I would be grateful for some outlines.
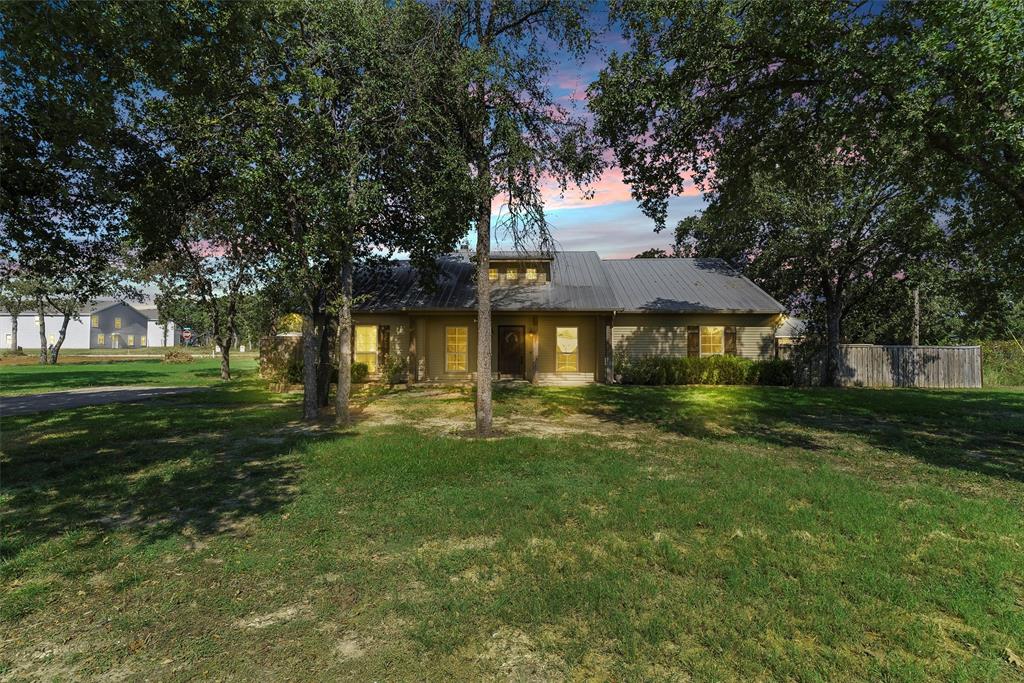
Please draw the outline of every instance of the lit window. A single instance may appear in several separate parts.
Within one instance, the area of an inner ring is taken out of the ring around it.
[[[122,327],[122,319],[118,317],[115,317],[114,322],[114,328],[117,329],[121,329]]]
[[[147,345],[146,340],[146,336],[141,336],[140,339],[140,346],[144,347]]]
[[[556,332],[556,372],[574,372],[578,371],[578,328],[574,327],[557,327]]]
[[[537,268],[526,268],[525,275],[527,281],[537,281]]]
[[[497,281],[498,277],[498,270],[495,268],[489,268],[488,273],[488,277],[489,281]]]
[[[52,345],[56,343],[56,335],[54,334],[50,334],[48,335],[49,343]]]
[[[127,338],[127,345],[130,346],[134,346],[134,342],[135,338],[134,335],[128,335]]]
[[[91,318],[91,326],[94,327],[99,327],[100,323],[98,315],[92,315]]]
[[[12,344],[11,345],[12,339],[12,335],[8,333],[7,335],[6,333],[6,346],[7,348],[11,348]]]
[[[355,362],[365,364],[371,374],[376,374],[378,349],[377,346],[378,337],[377,327],[372,325],[355,325]]]
[[[467,362],[468,352],[468,327],[446,327],[446,372],[466,372],[468,366]]]
[[[97,343],[100,347],[101,346],[105,345],[105,335],[102,333],[98,333],[97,336]]]
[[[40,316],[36,315],[34,321],[35,321],[35,325],[38,326],[41,324],[41,320]]]
[[[506,280],[516,280],[518,277],[518,270],[515,268],[507,268],[506,271]]]
[[[724,327],[716,326],[718,327],[700,327],[700,351],[702,356],[715,355],[724,355]]]

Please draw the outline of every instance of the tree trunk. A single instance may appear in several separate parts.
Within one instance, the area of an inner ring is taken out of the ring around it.
[[[71,314],[65,311],[63,318],[59,334],[56,342],[50,350],[50,363],[56,365],[58,360],[59,352],[66,337],[66,333],[69,322],[71,318]]]
[[[319,418],[319,409],[317,377],[317,368],[320,345],[320,331],[317,326],[317,312],[315,303],[310,302],[307,310],[303,316],[302,336],[303,352],[303,420],[314,421]]]
[[[490,436],[492,428],[492,373],[491,314],[489,269],[491,201],[489,197],[479,205],[477,221],[476,271],[477,285],[477,356],[476,371],[477,375],[476,418],[477,435],[483,437]]]
[[[228,381],[231,379],[230,368],[230,362],[231,340],[230,335],[226,340],[219,336],[214,339],[216,344],[220,349],[220,379],[223,381]]]
[[[43,365],[48,364],[48,357],[46,339],[45,320],[43,298],[37,298],[37,312],[39,324],[38,329],[40,342],[39,363]]]
[[[841,320],[842,306],[835,293],[826,295],[826,310],[827,324],[826,347],[826,360],[823,384],[827,386],[836,386],[838,381],[840,358]]]
[[[329,397],[329,387],[332,376],[330,355],[331,341],[329,334],[329,319],[325,312],[320,318],[318,326],[322,331],[320,336],[319,359],[317,371],[317,391],[318,405],[325,408],[330,404]]]
[[[336,398],[336,424],[345,427],[349,426],[350,420],[349,404],[351,393],[352,313],[353,265],[349,259],[345,259],[341,272],[342,288],[338,324],[338,384]]]
[[[914,287],[913,294],[913,319],[911,337],[911,345],[915,347],[919,345],[920,339],[920,304],[919,287]]]
[[[18,313],[12,311],[12,338],[10,347],[12,351],[16,351],[18,348]]]

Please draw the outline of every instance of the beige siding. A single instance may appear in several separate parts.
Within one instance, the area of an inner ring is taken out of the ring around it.
[[[615,317],[612,338],[613,347],[617,353],[624,353],[633,358],[662,355],[681,357],[687,354],[686,327],[705,325],[737,326],[737,352],[739,356],[755,359],[772,357],[775,315],[704,314],[684,316],[623,314]]]
[[[427,380],[434,381],[451,381],[455,382],[471,380],[475,375],[477,339],[477,329],[474,316],[466,315],[462,316],[454,315],[452,316],[433,316],[426,318],[427,324]],[[447,372],[446,367],[446,346],[445,329],[452,326],[467,327],[467,336],[468,356],[466,372]]]

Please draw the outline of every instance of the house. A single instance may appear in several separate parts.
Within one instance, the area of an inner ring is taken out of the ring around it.
[[[802,340],[806,332],[806,324],[802,319],[791,317],[785,317],[778,328],[775,333],[776,356],[780,358],[791,358],[794,346]]]
[[[112,300],[103,300],[82,308],[68,323],[66,335],[62,349],[111,349],[174,346],[176,332],[174,322],[161,324],[156,309]],[[39,349],[40,344],[39,333],[40,317],[35,310],[22,312],[18,317],[18,334],[17,345],[25,349]],[[63,321],[63,314],[48,308],[43,313],[47,346],[55,344]],[[13,348],[12,320],[8,311],[0,311],[0,338],[5,349]]]
[[[755,284],[718,259],[600,259],[596,252],[563,251],[548,253],[493,252],[488,276],[492,284],[492,368],[496,379],[521,379],[545,386],[610,381],[615,354],[689,356],[735,355],[758,360],[774,357],[776,328],[785,309]],[[385,357],[407,360],[409,381],[444,382],[470,381],[475,376],[477,340],[475,270],[467,252],[440,259],[433,288],[425,286],[409,262],[399,262],[358,278],[355,291],[353,361],[366,363],[372,375],[379,374]]]

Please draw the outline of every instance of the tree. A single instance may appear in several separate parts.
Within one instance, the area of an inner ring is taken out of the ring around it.
[[[802,165],[755,173],[749,180],[750,192],[743,198],[711,192],[705,213],[681,221],[676,234],[678,247],[701,256],[720,256],[730,260],[807,321],[826,341],[825,383],[834,385],[839,367],[839,343],[846,341],[844,323],[863,309],[875,306],[880,292],[906,280],[908,265],[930,257],[941,237],[930,207],[920,201],[921,187],[904,184],[899,169],[866,162],[860,154],[835,150],[831,143],[801,146]]]
[[[496,226],[519,250],[531,245],[547,251],[552,244],[540,194],[540,183],[552,178],[564,189],[571,183],[586,185],[601,168],[601,161],[584,122],[554,100],[545,78],[553,60],[546,48],[553,44],[581,57],[589,49],[590,33],[586,25],[588,4],[574,0],[507,0],[487,3],[480,0],[457,0],[441,4],[441,12],[456,32],[463,50],[459,67],[466,84],[463,100],[456,116],[475,183],[476,276],[478,340],[476,378],[476,425],[478,436],[490,435],[492,420],[491,382],[492,372],[490,282],[488,278],[494,198],[503,200],[503,217]]]
[[[634,256],[635,259],[648,259],[671,258],[673,255],[660,248],[650,248]]]
[[[855,0],[797,3],[780,0],[756,3],[731,0],[715,3],[692,0],[664,5],[624,0],[614,5],[613,16],[623,24],[632,44],[628,52],[613,57],[590,91],[599,131],[612,146],[625,177],[642,208],[663,227],[668,199],[691,180],[732,207],[738,206],[756,176],[801,167],[801,140],[825,140],[903,175],[897,181],[922,188],[922,202],[944,206],[947,231],[968,246],[1010,286],[1020,289],[1019,264],[1024,258],[1024,143],[1021,102],[1024,97],[1024,5],[983,0],[975,3],[931,2],[867,3]]]
[[[11,317],[12,325],[10,351],[17,351],[19,347],[18,342],[18,316],[31,307],[33,287],[31,282],[11,273],[11,276],[0,280],[0,305]]]

